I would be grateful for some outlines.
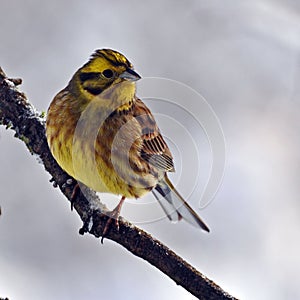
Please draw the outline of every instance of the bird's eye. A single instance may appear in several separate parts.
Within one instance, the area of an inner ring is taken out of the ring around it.
[[[114,74],[114,73],[111,69],[107,69],[103,71],[102,74],[107,78],[112,78]]]

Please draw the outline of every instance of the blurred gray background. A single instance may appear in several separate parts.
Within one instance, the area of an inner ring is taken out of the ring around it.
[[[119,50],[129,58],[143,77],[151,76],[169,78],[185,83],[202,94],[215,111],[223,127],[227,150],[226,170],[223,182],[214,200],[200,213],[212,229],[210,234],[203,233],[184,222],[172,224],[167,220],[140,225],[233,295],[242,299],[299,299],[300,257],[299,150],[300,2],[291,0],[227,1],[152,1],[147,3],[140,1],[72,1],[2,0],[0,12],[0,64],[9,76],[23,78],[22,89],[38,110],[45,111],[54,95],[67,84],[73,73],[84,63],[95,49],[107,47]],[[118,245],[108,240],[101,246],[99,240],[87,235],[83,237],[78,234],[81,223],[76,213],[70,211],[70,205],[49,182],[50,177],[20,141],[13,138],[13,132],[0,127],[0,203],[3,214],[0,219],[0,296],[13,300],[30,299],[195,299],[191,295],[147,263],[137,258]],[[182,157],[182,165],[193,162],[192,157]],[[191,199],[192,206],[197,207],[197,199]],[[172,139],[176,141],[176,132],[171,133]],[[184,146],[178,138],[178,149]],[[126,204],[123,212],[126,218]],[[110,197],[105,197],[108,204]]]

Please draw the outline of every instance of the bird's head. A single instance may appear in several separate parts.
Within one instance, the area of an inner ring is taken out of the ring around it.
[[[97,96],[101,96],[103,95],[114,86],[118,84],[122,84],[122,89],[117,93],[124,93],[120,96],[131,98],[135,92],[135,82],[141,78],[133,69],[132,65],[125,56],[118,52],[110,49],[103,49],[99,50],[96,50],[87,63],[76,72],[70,82],[69,86],[74,93],[81,96],[84,95],[85,99],[93,100]]]

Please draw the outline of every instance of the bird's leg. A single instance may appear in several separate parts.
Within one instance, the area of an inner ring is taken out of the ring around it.
[[[109,218],[106,223],[103,231],[102,236],[101,243],[103,244],[104,237],[105,237],[108,232],[110,228],[111,222],[112,224],[113,219],[115,220],[115,224],[118,230],[119,228],[119,223],[118,221],[121,209],[124,202],[126,198],[124,197],[126,196],[122,196],[122,197],[119,203],[113,210],[106,214],[110,217]]]
[[[70,200],[71,204],[71,212],[73,209],[75,200],[78,195],[79,195],[80,191],[80,187],[78,183],[74,186],[74,187],[72,192]]]

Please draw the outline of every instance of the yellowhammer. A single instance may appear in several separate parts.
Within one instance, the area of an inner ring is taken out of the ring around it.
[[[134,82],[141,78],[133,69],[132,65],[123,55],[116,51],[108,49],[102,49],[95,52],[87,63],[76,72],[67,86],[55,96],[48,110],[46,125],[47,140],[52,153],[59,165],[70,175],[78,181],[99,192],[107,192],[119,195],[123,197],[117,207],[110,213],[117,221],[125,198],[138,198],[151,191],[159,202],[169,219],[175,221],[183,218],[193,225],[199,226],[206,231],[210,231],[206,225],[175,189],[167,176],[167,172],[174,172],[173,160],[169,149],[161,134],[154,118],[147,106],[135,95],[136,87]]]

